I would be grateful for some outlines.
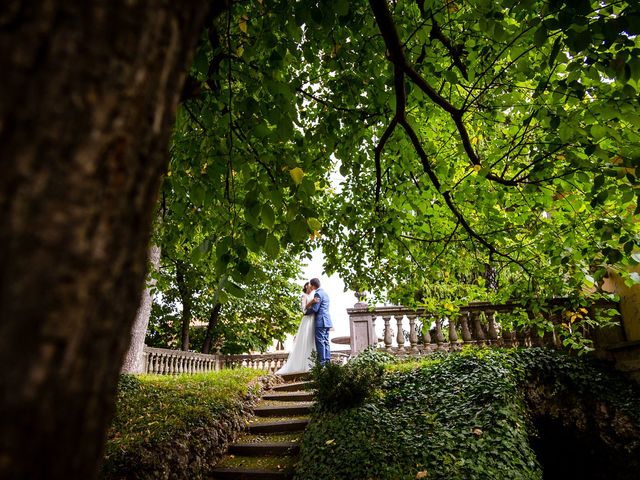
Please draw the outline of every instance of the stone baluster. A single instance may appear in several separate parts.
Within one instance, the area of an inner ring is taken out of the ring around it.
[[[524,347],[528,346],[527,343],[527,334],[524,328],[520,326],[516,328],[516,336],[517,342],[519,347]]]
[[[168,355],[164,355],[162,356],[163,370],[163,374],[168,376],[171,372],[170,363],[172,358]]]
[[[480,317],[481,312],[473,312],[472,315],[473,327],[473,331],[476,343],[476,345],[480,346],[484,346],[486,342],[485,341],[486,339],[484,331],[482,327]]]
[[[169,368],[170,368],[170,372],[168,372],[172,375],[175,375],[177,370],[178,357],[177,356],[172,354],[170,357]]]
[[[159,360],[160,364],[159,373],[163,375],[168,373],[167,370],[166,362],[167,358],[166,354],[161,354]]]
[[[423,324],[422,328],[423,334],[423,353],[430,353],[432,350],[431,341],[432,341],[431,337],[430,332],[431,317],[425,316],[423,319]]]
[[[508,348],[513,347],[514,345],[514,336],[515,338],[514,332],[510,329],[506,327],[504,327],[503,326],[501,338],[502,336],[502,345]]]
[[[469,312],[463,312],[460,317],[461,329],[462,339],[465,344],[469,344],[473,343],[473,338],[471,332],[469,328]]]
[[[485,313],[487,319],[488,325],[487,331],[488,343],[491,345],[496,345],[498,342],[498,336],[495,321],[495,315],[494,317],[495,312],[491,310],[487,310]]]
[[[547,330],[545,330],[542,340],[543,346],[547,347],[548,348],[555,348],[555,341],[554,326],[550,325]]]
[[[155,374],[157,372],[156,365],[156,354],[154,353],[149,353],[148,358],[149,363],[147,371],[147,373]]]
[[[456,324],[455,317],[452,316],[452,318],[448,318],[448,325],[449,347],[449,351],[455,351],[461,349],[458,341],[458,335],[456,329]]]
[[[531,347],[537,347],[541,346],[542,342],[541,341],[541,337],[538,333],[537,328],[531,327],[526,330],[529,342],[528,342]]]
[[[409,335],[410,349],[410,353],[414,354],[418,353],[417,342],[418,338],[416,328],[416,314],[410,314],[406,316],[408,316],[409,322],[409,327],[410,331]]]
[[[395,317],[397,328],[396,342],[397,342],[397,353],[403,353],[405,349],[404,346],[405,340],[403,326],[402,328],[403,315],[401,314]]]
[[[446,350],[443,348],[444,340],[444,336],[442,330],[442,318],[437,317],[435,321],[436,326],[435,339],[437,347],[436,348],[437,351]]]
[[[383,316],[384,324],[384,336],[385,350],[392,353],[392,331],[390,325],[391,316]]]

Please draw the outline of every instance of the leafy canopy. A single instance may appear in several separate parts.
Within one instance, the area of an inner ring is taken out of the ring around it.
[[[351,288],[370,291],[404,304],[423,303],[435,293],[448,300],[499,299],[580,293],[598,287],[609,265],[623,273],[630,284],[640,277],[627,271],[638,264],[640,198],[637,171],[640,161],[639,47],[640,11],[636,2],[502,0],[358,1],[265,0],[235,5],[207,30],[195,60],[185,102],[179,114],[165,196],[180,195],[171,208],[183,219],[182,253],[195,262],[206,260],[217,278],[227,275],[241,289],[261,263],[248,260],[250,253],[276,260],[310,250],[309,238],[320,241],[327,259],[326,270],[340,273]],[[201,223],[188,224],[195,212],[211,212]],[[328,182],[332,168],[340,169],[341,185]]]

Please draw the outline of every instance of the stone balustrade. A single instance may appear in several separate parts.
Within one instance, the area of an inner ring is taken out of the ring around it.
[[[144,373],[155,374],[188,374],[201,373],[220,370],[222,363],[222,356],[218,355],[210,355],[186,351],[155,348],[145,346],[143,351],[144,361]]]
[[[355,354],[373,345],[393,354],[420,354],[435,351],[453,351],[461,349],[463,345],[519,347],[543,346],[562,348],[559,328],[578,328],[583,337],[597,341],[596,334],[579,321],[570,326],[565,313],[570,311],[568,300],[560,298],[550,302],[545,310],[536,315],[529,311],[524,311],[530,320],[535,320],[536,328],[531,327],[531,321],[526,327],[506,322],[501,326],[495,317],[499,314],[512,314],[522,306],[514,303],[496,304],[476,302],[461,307],[455,314],[439,315],[424,309],[413,309],[397,306],[369,307],[363,303],[359,303],[353,308],[347,310],[350,318],[351,336],[351,351]],[[592,318],[596,309],[607,308],[617,308],[617,302],[598,301],[585,310]],[[382,335],[378,336],[376,332],[382,330]]]
[[[283,366],[287,358],[287,353],[267,353],[263,354],[250,354],[228,355],[223,356],[225,368],[246,368],[264,370],[270,373],[273,373]]]
[[[424,354],[435,351],[453,351],[461,349],[464,345],[486,346],[523,347],[537,346],[562,347],[559,330],[569,324],[566,314],[570,309],[568,299],[555,299],[547,305],[546,311],[535,315],[531,312],[525,311],[530,320],[535,320],[536,328],[531,327],[532,322],[528,322],[526,327],[510,322],[499,322],[497,317],[504,313],[511,314],[522,307],[516,303],[494,304],[475,302],[461,307],[455,315],[438,315],[423,309],[414,309],[398,306],[368,307],[365,303],[358,303],[352,308],[347,310],[350,320],[350,350],[332,352],[332,361],[343,363],[351,356],[372,345],[394,354]],[[210,355],[185,351],[144,347],[144,373],[163,374],[189,374],[215,371],[225,368],[250,368],[274,373],[286,362],[287,353],[246,354],[238,355]],[[579,321],[568,328],[578,328],[583,337],[593,340],[597,348],[598,334]],[[599,301],[587,308],[590,318],[599,309],[618,308],[617,302]]]
[[[143,373],[172,375],[181,374],[190,374],[217,371],[223,368],[247,368],[266,371],[274,374],[287,361],[288,353],[245,354],[233,355],[211,355],[185,351],[145,347],[143,352],[145,369]],[[349,351],[332,352],[332,361],[342,363],[348,358]]]

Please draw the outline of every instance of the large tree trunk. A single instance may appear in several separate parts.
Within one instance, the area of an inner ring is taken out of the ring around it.
[[[0,7],[0,69],[2,76],[0,95],[0,361],[0,479],[84,479],[94,477],[102,455],[105,433],[112,416],[117,380],[144,283],[150,227],[159,181],[168,161],[167,144],[182,85],[210,3],[203,0],[166,1],[154,0],[53,0],[34,2],[11,0]]]
[[[203,342],[202,353],[209,354],[213,340],[213,331],[218,322],[219,318],[219,314],[221,309],[221,303],[217,302],[211,311],[209,319],[206,333],[205,338]]]
[[[151,313],[152,305],[152,297],[151,290],[155,285],[155,280],[151,278],[143,292],[142,297],[130,335],[130,343],[121,369],[122,373],[136,374],[144,371],[143,353],[145,342],[146,333]],[[152,244],[149,250],[149,262],[152,269],[156,271],[159,269],[161,248]]]
[[[181,327],[181,350],[185,351],[189,350],[189,336],[190,322],[192,314],[192,293],[186,283],[186,268],[184,262],[178,261],[176,264],[176,281],[182,306]]]

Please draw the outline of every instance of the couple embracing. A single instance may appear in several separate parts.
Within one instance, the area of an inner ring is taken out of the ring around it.
[[[318,362],[323,365],[330,361],[329,331],[333,327],[329,312],[329,298],[326,292],[321,288],[319,279],[313,278],[304,285],[301,300],[301,308],[304,315],[302,319],[286,363],[275,373],[279,375],[306,372],[312,368],[311,353],[317,351]]]

